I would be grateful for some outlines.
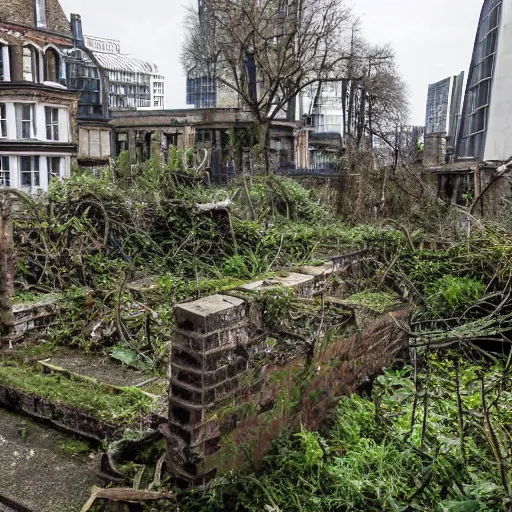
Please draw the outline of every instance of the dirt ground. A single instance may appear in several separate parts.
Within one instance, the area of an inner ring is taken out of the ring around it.
[[[62,367],[72,372],[82,375],[93,377],[104,383],[119,386],[133,386],[149,379],[143,372],[123,366],[115,362],[107,356],[97,355],[90,355],[82,353],[77,350],[59,348],[48,357],[48,362],[54,365]]]
[[[74,512],[79,510],[90,494],[91,487],[97,483],[96,476],[99,466],[98,454],[94,451],[78,455],[63,453],[73,438],[45,427],[24,417],[15,415],[0,409],[0,495],[24,506],[36,512]],[[0,504],[0,512],[13,512],[9,508]]]

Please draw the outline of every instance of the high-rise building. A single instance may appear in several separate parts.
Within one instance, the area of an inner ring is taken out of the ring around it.
[[[447,78],[429,85],[427,98],[425,128],[425,146],[424,161],[427,166],[434,166],[443,164],[453,159],[454,149],[460,124],[460,114],[462,99],[463,85],[465,73],[461,71],[459,75]]]
[[[456,133],[458,122],[458,115],[460,111],[464,74],[463,72],[458,76],[450,77],[430,85],[428,89],[427,105],[425,127],[426,134],[444,134],[449,137],[453,138]]]
[[[502,161],[512,157],[512,125],[510,118],[512,107],[512,2],[508,0],[485,0],[482,9],[479,21],[468,79],[456,152],[459,158],[471,158],[481,161]]]
[[[218,105],[218,85],[216,77],[216,63],[212,62],[207,65],[202,64],[198,65],[194,65],[191,69],[186,70],[187,75],[186,92],[186,104],[195,108],[216,108]],[[206,29],[206,24],[210,21],[207,15],[207,8],[208,0],[198,0],[198,11],[199,23],[202,29]]]

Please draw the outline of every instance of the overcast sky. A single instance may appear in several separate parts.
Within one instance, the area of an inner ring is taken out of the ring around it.
[[[355,12],[362,17],[365,35],[371,41],[377,43],[390,42],[396,51],[398,65],[410,89],[412,111],[411,120],[413,124],[424,124],[426,99],[428,84],[468,69],[482,0],[359,0],[353,0]],[[121,51],[142,59],[154,62],[167,79],[167,94],[166,107],[171,108],[185,107],[185,79],[179,61],[180,46],[184,31],[183,20],[185,8],[192,0],[86,0],[60,0],[66,14],[75,13],[82,14],[84,34],[121,40]]]

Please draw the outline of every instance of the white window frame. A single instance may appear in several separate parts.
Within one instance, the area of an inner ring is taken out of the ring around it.
[[[5,82],[11,80],[10,71],[10,64],[9,49],[8,44],[1,40],[0,41],[1,68],[2,66],[0,80]]]
[[[2,102],[0,104],[0,138],[7,138],[8,136],[7,115],[7,107],[6,103]]]
[[[0,187],[11,187],[10,161],[9,156],[0,156]]]
[[[46,1],[44,0],[35,0],[36,27],[39,28],[47,28],[46,9]]]
[[[41,188],[41,184],[40,165],[39,156],[19,156],[19,181],[21,189],[27,189],[31,190],[37,188]],[[30,163],[30,170],[26,172],[23,168],[23,163],[27,161],[27,159]],[[30,184],[24,182],[24,178],[29,175]]]
[[[45,116],[46,132],[46,136],[47,140],[55,141],[59,141],[60,132],[59,127],[59,110],[57,107],[45,106]],[[53,115],[56,114],[56,116]]]
[[[15,106],[16,126],[17,134],[17,139],[23,140],[36,139],[36,128],[35,124],[36,108],[36,104],[30,103],[16,103]],[[29,137],[24,137],[23,134],[24,125],[29,124]],[[23,111],[28,107],[29,108],[30,118],[25,118],[23,117],[26,112]]]
[[[58,156],[57,157],[53,156],[46,158],[47,162],[48,184],[54,179],[60,180],[62,176],[62,157]],[[55,172],[53,164],[57,164],[57,168]]]

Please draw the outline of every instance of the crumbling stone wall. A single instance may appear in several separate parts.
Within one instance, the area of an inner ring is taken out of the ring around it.
[[[355,391],[366,381],[392,362],[398,352],[407,346],[407,337],[398,326],[397,319],[404,319],[409,314],[407,307],[388,315],[358,315],[358,322],[353,322],[353,334],[330,341],[312,353],[286,352],[266,336],[256,335],[265,313],[258,304],[245,299],[243,295],[229,292],[178,305],[175,309],[177,325],[171,351],[169,401],[169,423],[164,432],[168,440],[168,469],[182,480],[197,485],[203,485],[222,472],[248,463],[257,464],[281,429],[302,425],[316,429],[329,413],[339,395]],[[349,267],[355,272],[359,272],[364,251],[335,258],[333,266],[320,268],[303,268],[300,272],[276,279],[280,285],[293,288],[298,296],[310,297],[326,289],[326,276],[345,272]],[[267,283],[259,282],[247,284],[241,289],[258,290]],[[266,364],[260,362],[264,353]]]
[[[446,135],[443,133],[435,133],[433,134],[429,134],[425,136],[424,150],[423,155],[423,163],[425,167],[436,167],[446,163]]]

